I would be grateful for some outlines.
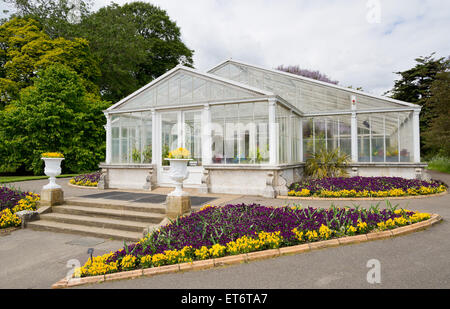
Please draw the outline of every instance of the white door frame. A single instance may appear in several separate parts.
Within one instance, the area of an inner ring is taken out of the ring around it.
[[[156,141],[158,144],[158,153],[155,153],[158,159],[153,162],[157,165],[157,181],[159,186],[166,186],[170,187],[174,186],[173,182],[168,175],[170,169],[169,166],[163,166],[162,149],[162,141],[163,143],[162,134],[162,123],[163,115],[171,113],[177,114],[177,147],[185,147],[185,130],[184,126],[185,118],[185,112],[195,111],[199,112],[203,112],[203,109],[189,109],[165,111],[157,111],[156,114],[158,114],[156,127],[157,129],[155,133]],[[201,183],[201,178],[203,171],[203,166],[188,166],[189,176],[185,181],[185,187],[198,187]],[[201,138],[201,145],[203,146],[202,140],[203,140],[203,135]],[[202,122],[202,128],[204,125],[203,120]],[[202,146],[202,155],[203,153],[203,148]]]

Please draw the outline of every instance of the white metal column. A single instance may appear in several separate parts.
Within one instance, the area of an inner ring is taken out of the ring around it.
[[[270,161],[269,161],[271,165],[276,165],[278,162],[278,127],[276,121],[276,99],[269,99],[269,151]]]
[[[304,118],[300,117],[298,122],[299,124],[298,131],[299,137],[297,140],[299,141],[298,150],[298,161],[302,162],[304,161],[303,150],[303,119]]]
[[[358,144],[357,131],[357,127],[356,102],[356,96],[352,96],[351,99],[351,107],[352,111],[351,122],[351,155],[353,163],[358,161]]]
[[[418,163],[421,161],[420,154],[420,117],[419,119],[420,114],[420,110],[414,110],[413,115],[413,135],[414,155],[414,162]]]
[[[202,139],[201,137],[202,145],[202,160],[203,164],[211,164],[212,162],[212,147],[211,124],[211,112],[209,104],[205,104],[202,113]]]
[[[112,134],[111,115],[106,113],[105,114],[106,120],[107,120],[105,128],[106,132],[106,154],[105,163],[107,164],[111,164],[112,152]]]
[[[161,149],[160,145],[161,141],[161,128],[160,115],[154,110],[152,110],[152,160],[152,164],[156,164],[157,165],[162,163],[161,160]]]

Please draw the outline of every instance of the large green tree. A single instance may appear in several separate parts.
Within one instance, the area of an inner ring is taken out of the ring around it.
[[[102,111],[110,105],[98,97],[87,92],[81,79],[76,72],[62,64],[54,64],[42,71],[35,77],[33,86],[22,89],[18,100],[14,100],[0,112],[0,171],[8,171],[23,170],[32,171],[36,174],[42,174],[43,166],[40,157],[41,153],[49,151],[59,151],[64,153],[66,159],[63,164],[63,172],[78,172],[94,170],[98,168],[98,163],[104,159],[105,149],[105,132],[103,126],[106,122]]]
[[[435,80],[431,86],[431,95],[427,103],[431,106],[434,117],[430,120],[430,124],[426,131],[423,133],[425,149],[429,150],[431,155],[441,155],[450,158],[450,71],[437,73]]]
[[[98,88],[96,84],[101,73],[97,62],[91,51],[88,43],[86,39],[81,39],[67,40],[63,38],[51,39],[47,34],[42,31],[39,23],[33,19],[27,18],[14,18],[0,26],[0,109],[12,99],[16,99],[20,90],[31,85],[34,78],[37,72],[55,63],[61,63],[73,69],[81,78],[86,88],[91,92],[98,92]]]
[[[93,0],[0,0],[3,2],[12,4],[16,10],[13,15],[24,17],[30,17],[36,20],[42,25],[45,32],[48,35],[52,38],[63,37],[67,39],[73,39],[75,34],[77,25],[85,16],[89,15]]]
[[[93,51],[100,61],[102,75],[99,84],[103,98],[116,102],[179,64],[192,65],[192,59],[193,51],[186,47],[181,38],[180,28],[169,17],[165,11],[151,4],[143,2],[133,2],[125,5],[112,4],[99,10],[83,19],[80,28],[79,36],[86,38],[90,43]]]
[[[434,101],[430,99],[432,95],[431,87],[436,78],[437,74],[444,72],[449,69],[449,60],[444,57],[435,59],[433,52],[431,55],[415,59],[416,65],[412,68],[402,72],[396,72],[401,78],[395,81],[393,89],[386,93],[395,99],[417,104],[422,106],[422,109],[420,117],[420,124],[422,143],[422,153],[427,154],[427,149],[423,147],[423,142],[424,134],[428,129],[431,123],[431,120],[436,117],[436,109],[433,108]]]

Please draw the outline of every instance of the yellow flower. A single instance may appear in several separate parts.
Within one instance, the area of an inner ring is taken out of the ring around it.
[[[326,226],[323,223],[319,229],[319,234],[320,238],[321,238],[325,240],[330,238],[332,234],[333,233],[331,229],[330,229]]]
[[[41,156],[45,158],[64,158],[63,154],[58,152],[45,152],[47,153],[42,153]]]
[[[303,197],[308,196],[310,196],[310,190],[306,189],[303,189],[300,191],[295,192],[295,196]]]
[[[181,147],[179,148],[169,152],[168,157],[170,159],[189,159],[190,157],[190,152],[186,149]]]

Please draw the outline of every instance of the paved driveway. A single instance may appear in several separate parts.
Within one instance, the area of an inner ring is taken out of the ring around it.
[[[438,197],[402,200],[395,200],[401,207],[440,214],[445,220],[427,230],[391,239],[326,249],[245,264],[207,270],[164,275],[84,286],[79,288],[152,288],[159,289],[178,288],[182,289],[199,288],[239,289],[244,288],[423,288],[450,288],[450,195],[446,194]],[[70,259],[77,259],[83,264],[87,258],[86,249],[94,246],[96,255],[120,248],[122,244],[116,241],[93,239],[72,235],[26,230],[18,230],[7,236],[0,237],[0,288],[46,288],[66,275],[69,269],[65,266]],[[366,265],[370,259],[380,260],[381,270],[381,284],[369,284],[366,279],[369,269]],[[282,200],[248,197],[236,199],[232,202],[255,202],[267,205],[282,205],[287,202]],[[302,206],[329,207],[330,201],[304,201]],[[439,178],[450,184],[450,176],[446,174],[433,173],[433,178]],[[335,205],[351,205],[351,202],[335,201]],[[358,203],[366,207],[375,202],[365,202]],[[23,188],[33,185],[29,182],[21,184]]]

